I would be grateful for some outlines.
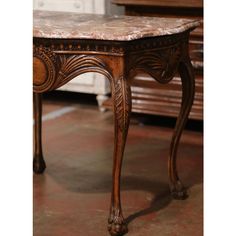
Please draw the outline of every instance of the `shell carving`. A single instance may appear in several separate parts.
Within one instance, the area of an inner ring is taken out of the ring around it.
[[[132,55],[131,58],[132,63],[130,70],[133,71],[137,70],[141,70],[147,73],[160,83],[168,83],[173,77],[176,72],[179,63],[181,59],[181,45],[176,45],[169,48],[156,50],[149,52],[143,52],[143,55],[137,54]]]
[[[72,79],[81,74],[88,72],[96,72],[100,73],[104,75],[109,79],[113,78],[112,77],[107,66],[106,65],[102,60],[94,56],[86,55],[77,55],[69,56],[61,55],[59,58],[60,69],[59,69],[57,82],[54,86],[54,88],[57,88],[65,84]]]

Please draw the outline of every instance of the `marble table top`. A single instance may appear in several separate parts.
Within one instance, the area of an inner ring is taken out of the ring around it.
[[[128,41],[148,37],[162,36],[167,35],[184,32],[190,29],[193,29],[199,25],[199,21],[195,20],[175,18],[144,17],[134,16],[112,16],[93,14],[87,14],[63,12],[43,11],[34,11],[33,26],[33,37],[68,39],[88,39],[107,40]]]

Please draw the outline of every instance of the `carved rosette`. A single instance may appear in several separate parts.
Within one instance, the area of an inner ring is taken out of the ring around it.
[[[118,126],[120,130],[126,132],[128,128],[129,124],[129,117],[131,110],[131,90],[129,85],[128,84],[128,83],[122,75],[120,78],[114,81],[114,107],[117,123],[118,121]]]
[[[55,84],[56,78],[56,55],[50,50],[46,48],[42,47],[38,47],[34,46],[33,51],[33,88],[34,92],[43,92],[52,89],[54,82]]]
[[[182,56],[183,45],[182,44],[178,44],[170,47],[153,50],[151,50],[147,52],[143,51],[141,56],[139,51],[139,53],[134,53],[131,55],[130,64],[131,64],[130,69],[130,73],[135,75],[135,71],[140,70],[147,73],[160,83],[164,84],[169,82],[174,76],[177,70],[180,61]]]

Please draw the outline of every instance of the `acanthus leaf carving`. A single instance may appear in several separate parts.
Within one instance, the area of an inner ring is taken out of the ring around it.
[[[129,124],[129,119],[131,108],[131,91],[130,87],[128,83],[122,75],[120,78],[114,81],[114,106],[116,118],[118,123],[118,127],[123,131],[125,132],[128,128]]]

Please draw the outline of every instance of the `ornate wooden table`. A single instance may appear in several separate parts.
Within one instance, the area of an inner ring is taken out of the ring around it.
[[[41,114],[42,108],[41,93],[58,88],[82,73],[95,72],[105,75],[110,81],[114,107],[114,128],[115,132],[113,178],[110,214],[108,222],[108,229],[111,235],[117,236],[125,234],[128,230],[122,212],[120,198],[120,180],[122,160],[129,126],[131,106],[131,99],[130,80],[140,71],[146,72],[158,82],[164,84],[169,82],[178,70],[182,81],[182,104],[171,143],[168,164],[169,179],[172,196],[176,199],[183,199],[187,198],[187,193],[178,176],[176,165],[176,155],[180,138],[194,99],[194,78],[192,66],[188,54],[188,45],[189,33],[199,25],[198,21],[185,19],[117,16],[111,16],[84,14],[34,11],[33,46],[33,75],[34,109],[35,126],[34,131],[35,141],[33,167],[35,173],[42,173],[46,167],[42,152],[41,133]]]

